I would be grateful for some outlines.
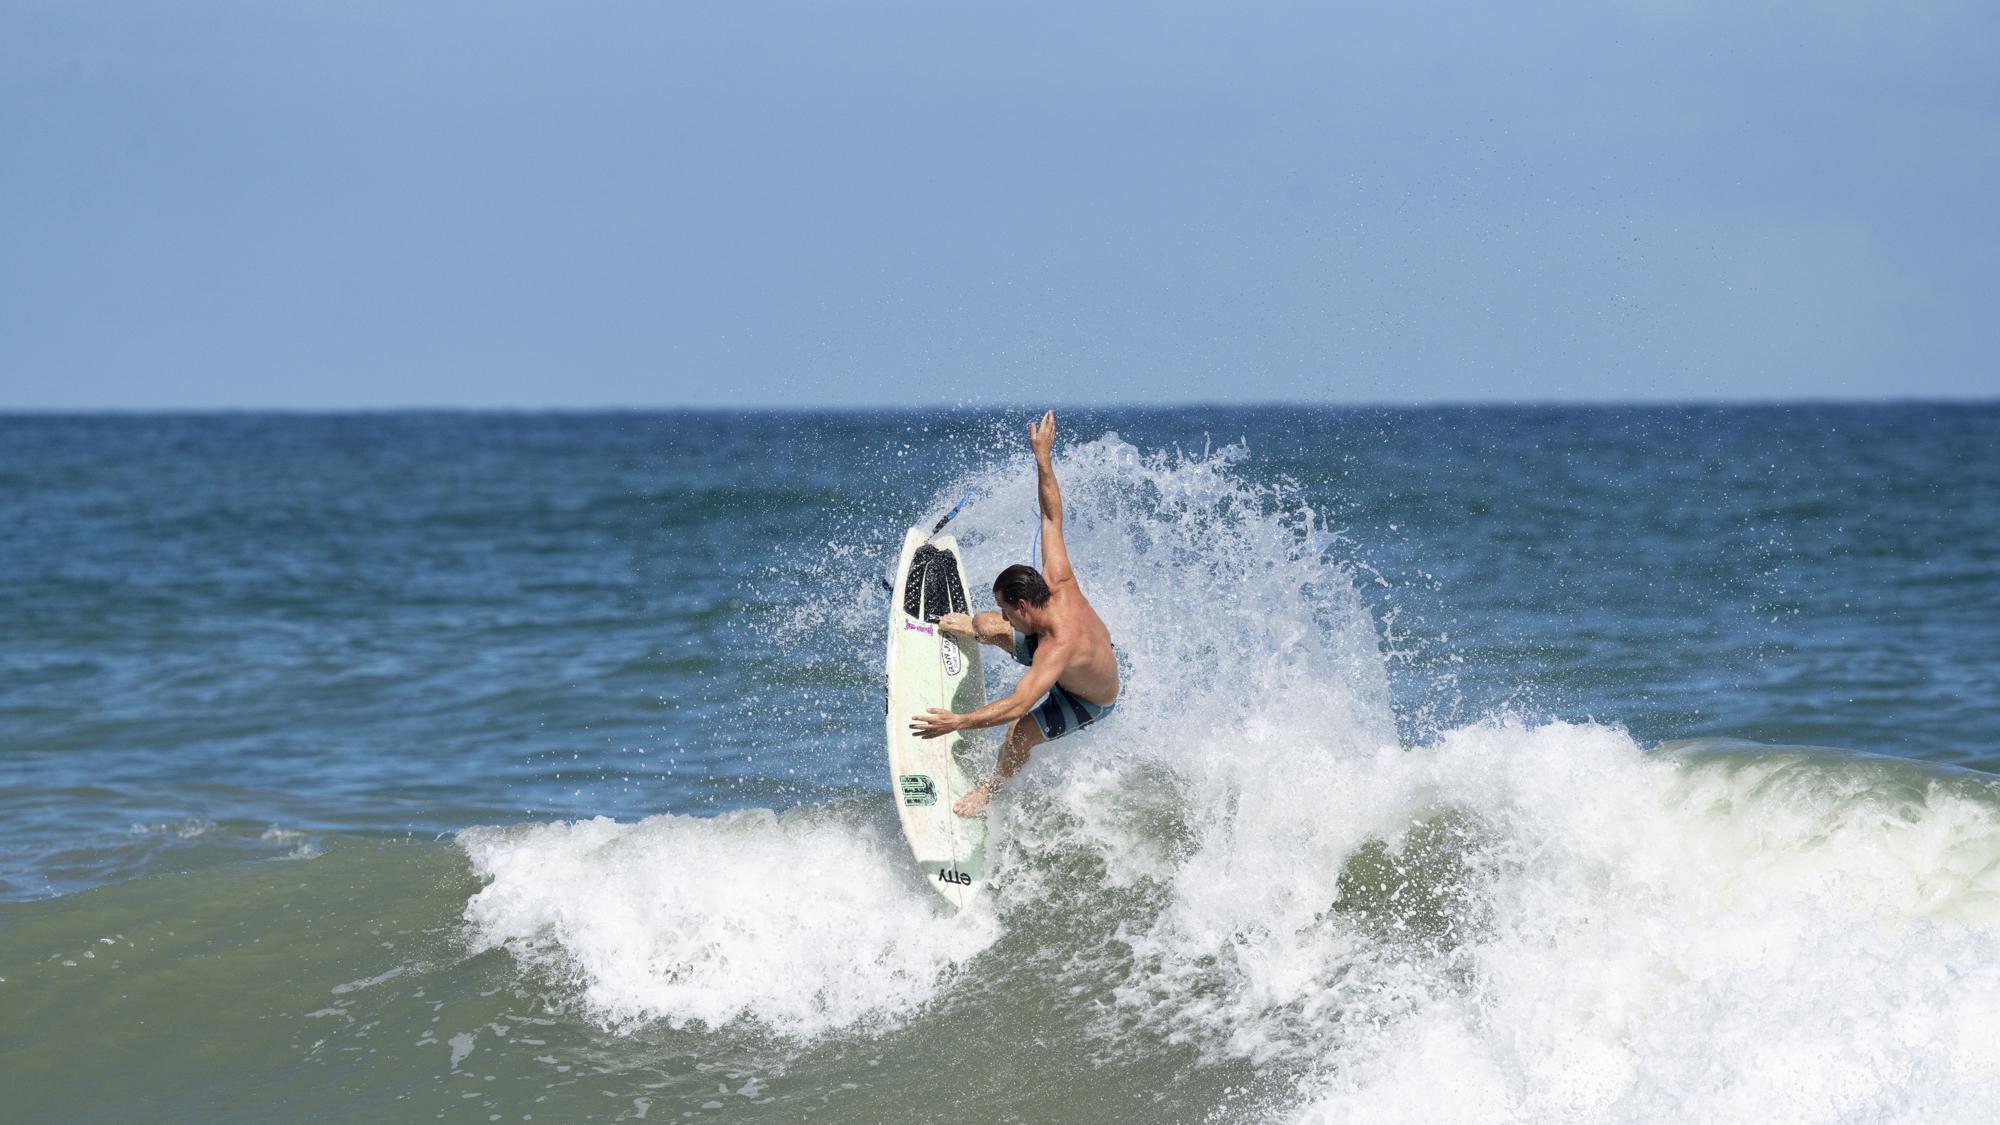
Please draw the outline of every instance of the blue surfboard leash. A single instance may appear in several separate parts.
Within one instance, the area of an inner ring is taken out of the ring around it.
[[[969,489],[958,502],[943,516],[935,524],[925,539],[926,544],[942,531],[944,527],[952,521],[969,501],[974,490]],[[884,590],[893,594],[895,588],[893,582],[887,577],[879,577],[878,581]]]
[[[939,519],[925,538],[926,543],[940,533],[959,513],[970,500],[973,490],[969,489],[958,502]],[[1035,529],[1031,540],[1030,555],[1030,565],[1039,569],[1039,556],[1041,533],[1041,513],[1038,505],[1035,510]],[[893,593],[894,585],[888,577],[879,577],[879,582],[884,590]]]
[[[933,527],[926,540],[936,536],[960,511],[969,500],[973,491],[969,489],[964,495]]]

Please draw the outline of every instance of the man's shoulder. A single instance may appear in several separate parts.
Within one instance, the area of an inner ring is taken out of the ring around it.
[[[1071,623],[1072,628],[1083,628],[1098,618],[1095,609],[1073,579],[1065,583],[1063,587],[1055,592],[1060,601],[1063,614]]]
[[[1048,582],[1052,597],[1067,605],[1088,604],[1075,577],[1072,575]]]

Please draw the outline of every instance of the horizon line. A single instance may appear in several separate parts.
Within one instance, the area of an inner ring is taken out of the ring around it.
[[[1228,401],[1196,400],[1143,403],[1082,402],[1056,405],[1012,403],[721,406],[709,404],[597,405],[194,406],[69,406],[29,407],[0,406],[0,418],[278,415],[305,417],[389,415],[543,415],[738,414],[789,415],[824,414],[1007,413],[1059,409],[1089,412],[1205,409],[1233,411],[1280,409],[1374,410],[1575,409],[1584,410],[1827,407],[1978,406],[2000,404],[2000,396],[1906,395],[1861,397],[1589,399],[1285,400]]]

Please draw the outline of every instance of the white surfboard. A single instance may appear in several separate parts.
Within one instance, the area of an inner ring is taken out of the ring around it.
[[[987,817],[959,817],[951,807],[983,777],[984,740],[976,732],[962,731],[927,740],[910,731],[911,718],[935,706],[965,713],[986,703],[977,641],[942,633],[936,623],[945,612],[971,613],[956,540],[945,534],[926,541],[925,532],[914,527],[905,536],[890,599],[887,648],[887,746],[892,788],[904,834],[928,882],[959,909],[971,902],[985,881]]]

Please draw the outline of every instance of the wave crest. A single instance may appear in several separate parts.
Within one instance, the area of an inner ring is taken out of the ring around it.
[[[573,985],[591,1017],[617,1028],[660,1019],[677,1028],[695,1024],[713,1028],[746,1019],[783,1034],[809,1036],[834,1028],[895,1022],[922,1008],[952,974],[994,940],[995,927],[985,914],[940,917],[935,895],[911,876],[901,840],[882,840],[878,829],[809,808],[779,814],[757,809],[710,818],[664,815],[627,825],[606,819],[461,832],[457,840],[488,885],[465,906],[475,949],[504,947],[516,958]]]

